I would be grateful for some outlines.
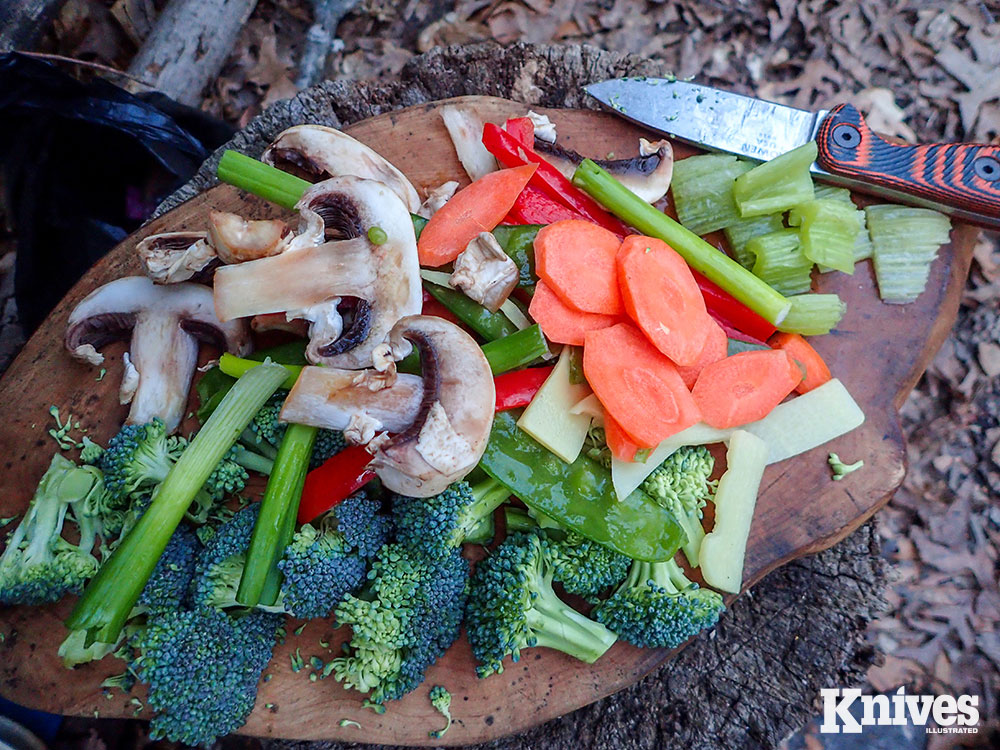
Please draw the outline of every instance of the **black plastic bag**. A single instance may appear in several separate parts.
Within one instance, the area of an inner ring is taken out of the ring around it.
[[[212,151],[231,137],[234,130],[226,124],[156,93],[137,97],[101,79],[84,85],[47,62],[14,53],[0,56],[0,163],[5,193],[3,200],[16,233],[15,295],[22,324],[30,334],[78,278],[123,237],[137,229],[164,197],[188,180]]]

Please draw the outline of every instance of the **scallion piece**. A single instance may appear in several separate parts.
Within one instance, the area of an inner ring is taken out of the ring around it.
[[[573,182],[597,200],[606,208],[642,233],[666,241],[694,269],[712,281],[769,322],[779,327],[790,307],[789,301],[738,263],[689,230],[640,198],[591,160],[585,159],[575,170]]]
[[[819,335],[826,334],[836,326],[846,311],[846,306],[836,294],[803,294],[790,297],[791,309],[781,326],[781,330],[792,333],[798,333],[804,335]]]
[[[753,164],[731,155],[721,154],[706,154],[692,157],[675,162],[671,183],[674,204],[680,223],[696,234],[702,235],[736,224],[742,219],[733,197],[733,183],[737,177],[753,168]]]
[[[746,246],[747,253],[755,257],[753,273],[784,295],[803,294],[811,289],[811,270],[814,263],[802,253],[798,231],[794,229],[784,229],[751,239]]]
[[[68,630],[87,630],[89,642],[114,643],[171,537],[195,496],[223,457],[267,400],[281,385],[287,374],[281,366],[266,362],[258,364],[239,379],[192,440],[155,492],[150,506],[90,582],[66,621]]]
[[[809,170],[818,155],[815,142],[811,141],[758,166],[736,178],[733,189],[733,194],[742,217],[751,217],[779,213],[814,198],[813,185]]]
[[[869,206],[865,209],[873,250],[873,262],[882,301],[901,304],[914,301],[924,290],[930,271],[930,266],[941,246],[948,242],[951,228],[950,220],[944,214],[928,209],[883,204]]]
[[[237,378],[241,377],[260,363],[251,359],[244,359],[228,353],[222,353],[219,362],[219,368],[224,374]],[[286,389],[292,389],[302,369],[301,365],[277,365],[285,369],[286,377],[279,387]]]
[[[285,208],[294,209],[305,190],[311,186],[307,181],[235,151],[228,150],[223,153],[217,169],[217,175],[220,180]]]

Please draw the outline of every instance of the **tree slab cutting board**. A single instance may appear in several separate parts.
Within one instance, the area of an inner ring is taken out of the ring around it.
[[[899,306],[880,303],[870,262],[859,263],[853,276],[833,272],[818,277],[817,291],[839,293],[848,311],[835,332],[812,341],[867,415],[865,424],[843,438],[766,469],[749,540],[744,574],[745,590],[782,563],[827,548],[847,535],[886,503],[905,473],[905,448],[897,411],[953,326],[978,230],[958,224],[933,264],[927,288],[914,304]],[[288,637],[276,650],[254,710],[241,732],[259,736],[413,745],[462,745],[518,732],[586,705],[633,683],[672,656],[665,650],[641,650],[620,642],[590,667],[558,652],[531,648],[501,674],[479,680],[465,635],[429,670],[425,684],[378,715],[362,707],[362,695],[344,690],[333,678],[309,681],[310,667],[293,673],[290,658],[297,650],[307,663],[314,654],[325,662],[337,655],[348,633],[327,621],[312,621],[296,636],[297,621],[288,620]],[[118,429],[128,410],[117,403],[123,345],[107,347],[107,377],[70,358],[61,345],[69,311],[91,290],[118,277],[143,273],[132,249],[138,240],[152,233],[205,228],[209,209],[232,211],[253,218],[288,217],[291,213],[221,184],[156,219],[118,245],[75,285],[26,345],[0,382],[0,462],[0,518],[23,513],[56,445],[48,434],[50,404],[70,413],[102,444]],[[67,671],[55,653],[66,632],[62,624],[73,604],[71,597],[49,607],[0,607],[0,695],[33,708],[70,715],[146,716],[117,689],[109,700],[99,686],[105,677],[122,671],[123,663],[112,658]],[[400,168],[423,194],[450,178],[467,183],[439,114],[441,101],[367,119],[345,129]],[[592,157],[636,155],[639,137],[654,139],[658,136],[608,114],[581,110],[541,110],[556,123],[560,144]],[[465,97],[449,102],[470,105],[488,121],[525,114],[526,105],[489,97]],[[427,736],[444,721],[430,706],[427,690],[438,683],[452,691],[454,725],[441,741]],[[850,462],[863,457],[865,468],[833,483],[826,459],[831,450]],[[675,143],[677,159],[697,152]],[[344,717],[359,722],[363,728],[338,726]],[[203,347],[202,361],[216,355]],[[132,693],[144,699],[140,685]]]

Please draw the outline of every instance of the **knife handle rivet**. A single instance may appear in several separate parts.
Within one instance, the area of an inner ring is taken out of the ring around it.
[[[991,182],[1000,180],[1000,161],[994,158],[987,156],[981,156],[973,161],[973,168],[977,176],[984,180]]]
[[[840,146],[853,149],[860,145],[861,141],[861,133],[854,125],[847,123],[841,123],[834,128],[831,134],[833,141]]]

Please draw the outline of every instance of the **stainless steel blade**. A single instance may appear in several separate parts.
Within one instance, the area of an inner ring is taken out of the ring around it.
[[[625,118],[697,146],[761,161],[770,160],[813,139],[820,123],[828,112],[824,110],[816,113],[678,80],[639,77],[610,80],[585,86],[587,93]]]

